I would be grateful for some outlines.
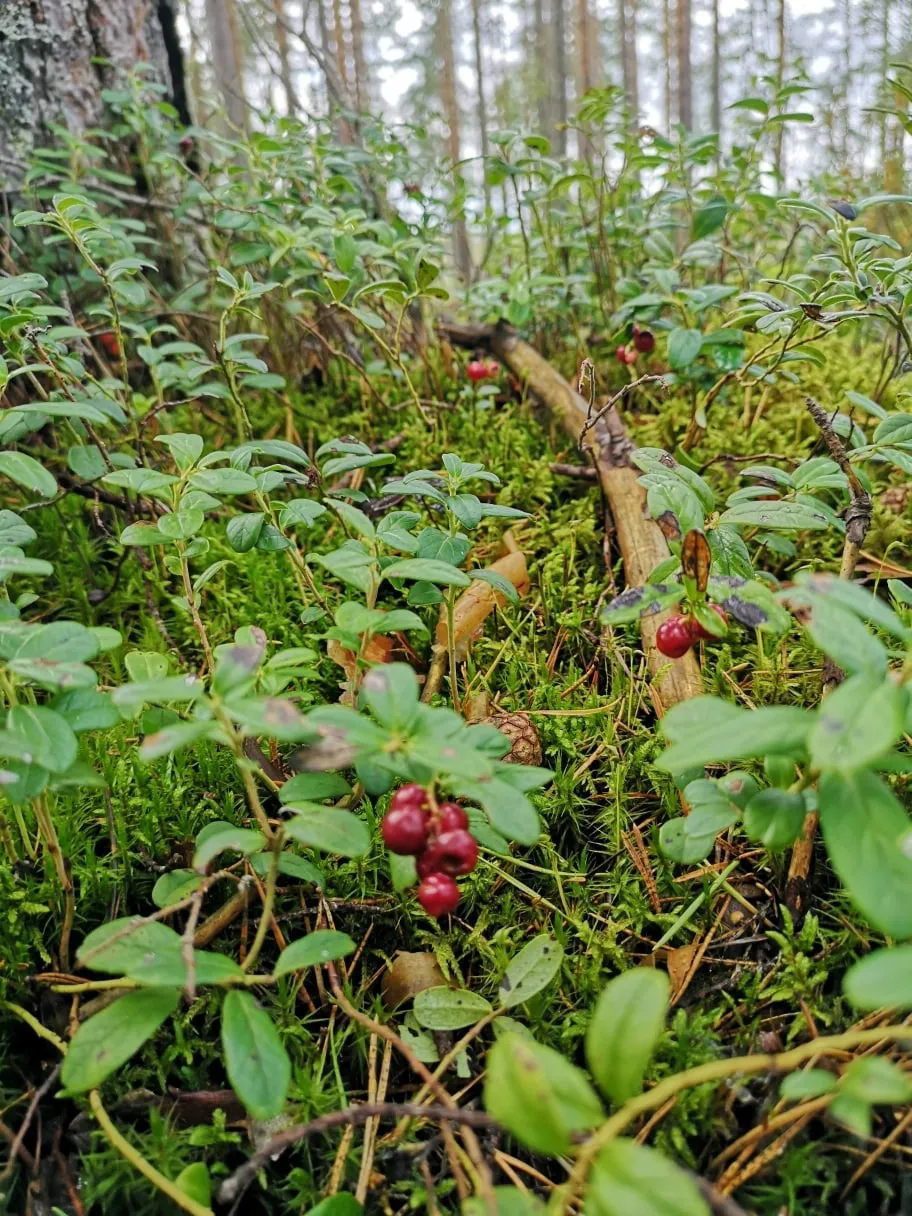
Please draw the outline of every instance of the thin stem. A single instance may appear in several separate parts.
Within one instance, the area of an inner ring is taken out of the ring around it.
[[[75,916],[75,895],[73,883],[63,854],[52,818],[43,795],[35,799],[34,808],[37,822],[48,853],[54,865],[64,897],[65,907],[60,939],[59,958],[61,969],[66,970],[69,965],[70,938]]]
[[[132,1166],[182,1210],[193,1216],[213,1216],[212,1208],[199,1203],[157,1170],[117,1129],[104,1108],[97,1090],[92,1090],[89,1094],[90,1107],[103,1133],[109,1142]]]
[[[277,833],[273,841],[271,862],[267,877],[261,915],[253,943],[249,952],[241,965],[241,969],[245,972],[249,971],[258,958],[271,923],[276,891],[280,854],[282,844],[281,833]]]
[[[630,1100],[613,1115],[581,1146],[572,1172],[554,1210],[565,1212],[573,1211],[573,1201],[581,1192],[590,1168],[598,1154],[610,1141],[618,1136],[639,1116],[655,1110],[684,1090],[728,1078],[737,1074],[783,1073],[792,1071],[807,1060],[852,1050],[859,1047],[912,1039],[912,1026],[890,1026],[847,1032],[838,1035],[815,1038],[788,1051],[776,1054],[759,1054],[712,1061],[666,1078],[651,1089]]]
[[[197,607],[187,559],[183,550],[180,556],[181,572],[185,595],[190,613],[204,652],[208,672],[211,677],[214,671],[214,662],[211,648],[206,629]]]

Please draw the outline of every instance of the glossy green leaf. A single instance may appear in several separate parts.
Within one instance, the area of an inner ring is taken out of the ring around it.
[[[670,984],[665,972],[638,966],[609,981],[598,998],[586,1035],[586,1058],[591,1072],[600,1088],[616,1103],[621,1104],[641,1092],[645,1072],[664,1027],[669,1002]]]
[[[274,969],[274,975],[278,976],[342,958],[356,950],[356,944],[347,934],[333,930],[315,930],[305,937],[291,943],[281,952]]]
[[[291,1063],[274,1023],[250,993],[232,988],[223,1001],[221,1021],[221,1038],[226,1070],[232,1087],[250,1115],[259,1121],[275,1118],[283,1109],[291,1074]]]
[[[179,990],[167,988],[154,988],[146,990],[129,992],[82,1024],[70,1044],[62,1065],[61,1082],[69,1092],[80,1093],[96,1088],[114,1071],[138,1051],[176,1009],[179,1001]]]
[[[498,993],[501,1005],[506,1008],[517,1006],[534,996],[552,982],[559,972],[564,955],[563,946],[548,934],[541,934],[525,945],[511,961],[499,986]]]

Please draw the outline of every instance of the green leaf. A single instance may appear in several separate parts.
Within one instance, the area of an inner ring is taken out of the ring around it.
[[[811,1069],[793,1072],[783,1080],[780,1089],[781,1100],[794,1102],[817,1098],[834,1090],[837,1085],[837,1077],[832,1073],[823,1069]]]
[[[432,559],[406,558],[394,562],[383,568],[383,577],[387,579],[409,579],[426,581],[438,585],[467,587],[471,581],[468,575],[449,563]]]
[[[305,937],[291,943],[282,951],[276,963],[273,974],[277,977],[288,973],[338,959],[354,952],[357,948],[356,944],[347,934],[333,930],[317,930],[310,933]]]
[[[790,846],[800,835],[807,809],[802,795],[777,788],[768,788],[757,793],[750,801],[744,811],[744,828],[748,835],[773,852]]]
[[[710,1209],[691,1177],[657,1150],[625,1138],[618,1138],[610,1142],[598,1155],[592,1169],[586,1194],[586,1216],[710,1216]]]
[[[265,518],[264,512],[250,512],[235,516],[229,520],[226,531],[227,538],[231,547],[235,552],[244,553],[253,549],[256,545],[262,531]]]
[[[363,1212],[362,1205],[351,1194],[343,1192],[323,1199],[315,1206],[307,1210],[304,1216],[362,1216]]]
[[[119,724],[122,720],[119,712],[108,694],[100,692],[93,688],[74,688],[63,692],[56,696],[50,707],[68,722],[74,732],[108,729]]]
[[[807,738],[812,764],[821,770],[836,769],[845,774],[868,767],[888,751],[902,734],[906,697],[905,690],[887,675],[863,673],[848,678],[825,698],[818,712],[817,721]]]
[[[417,678],[413,669],[406,662],[375,665],[364,676],[361,687],[359,700],[368,707],[381,725],[397,733],[407,733],[416,719],[419,703],[419,692]]]
[[[690,865],[702,860],[711,852],[718,834],[737,822],[740,817],[738,808],[714,780],[698,779],[687,784],[684,790],[684,797],[691,807],[690,814],[670,820],[662,825],[659,835],[660,848],[664,855],[674,862]]]
[[[173,986],[184,987],[188,982],[189,978],[182,942],[181,945],[159,953],[151,957],[144,957],[126,969],[125,975],[143,986],[156,988]],[[194,949],[194,977],[197,984],[219,984],[240,978],[243,973],[234,959],[222,954]]]
[[[21,758],[56,773],[65,771],[74,763],[78,750],[78,742],[71,726],[63,716],[49,708],[17,705],[9,710],[7,717],[7,729],[22,740],[28,753],[28,759],[24,754]]]
[[[586,1058],[591,1072],[600,1088],[618,1105],[641,1093],[644,1076],[657,1043],[663,1032],[669,1001],[670,984],[665,972],[639,966],[611,980],[599,996],[586,1035]]]
[[[887,786],[872,772],[863,770],[847,775],[831,772],[823,774],[818,785],[820,826],[831,864],[856,905],[873,926],[897,939],[912,938],[912,852],[909,847],[912,823],[901,805]]]
[[[193,868],[198,872],[204,872],[210,861],[222,852],[227,851],[239,852],[245,855],[259,851],[266,844],[266,839],[262,832],[252,829],[247,829],[224,824],[219,830],[208,833],[197,846],[193,859]]]
[[[295,878],[322,888],[325,884],[325,879],[321,871],[309,861],[287,850],[282,850],[279,855],[278,870],[280,874]],[[266,877],[271,866],[272,854],[268,852],[261,852],[250,856],[250,863],[255,872],[261,877]]]
[[[879,949],[853,964],[844,977],[843,990],[847,1000],[857,1009],[870,1010],[893,1007],[912,1010],[912,943]]]
[[[58,487],[55,478],[37,461],[21,451],[0,451],[0,473],[8,477],[17,484],[46,498],[52,497],[57,493]]]
[[[139,750],[139,758],[146,762],[168,755],[213,735],[218,726],[215,722],[205,721],[180,721],[164,727],[146,736]]]
[[[658,583],[647,583],[641,586],[629,588],[611,600],[601,611],[600,620],[602,624],[613,626],[635,621],[644,616],[650,615],[671,607],[685,597],[685,588],[681,585]]]
[[[414,1003],[415,1017],[421,1026],[434,1031],[452,1031],[472,1025],[491,1012],[491,1004],[481,995],[466,989],[454,989],[443,985],[426,989],[415,996]]]
[[[544,1216],[545,1211],[544,1204],[530,1192],[506,1186],[498,1186],[493,1188],[495,1207],[495,1216]],[[490,1211],[485,1199],[480,1196],[471,1196],[464,1201],[462,1207],[462,1216],[490,1216]]]
[[[830,526],[827,517],[823,514],[802,503],[786,501],[762,502],[753,501],[738,504],[729,508],[720,516],[719,523],[744,526],[757,526],[772,531],[783,531],[824,530]]]
[[[145,921],[137,917],[123,917],[99,926],[84,939],[78,950],[77,959],[80,965],[94,971],[123,974],[129,969],[155,957],[168,955],[181,948],[181,938],[174,930],[158,921]]]
[[[178,869],[162,874],[156,882],[151,893],[152,902],[159,908],[164,908],[172,904],[179,903],[197,890],[203,880],[201,875],[190,869]]]
[[[351,785],[338,773],[304,772],[295,775],[281,786],[278,792],[280,801],[284,804],[300,801],[318,802],[333,798],[343,797],[351,792]]]
[[[656,760],[657,767],[668,772],[675,772],[716,762],[741,759],[775,753],[793,754],[802,748],[806,737],[815,720],[813,715],[798,708],[786,706],[767,706],[749,710],[712,697],[703,696],[692,699],[673,707],[662,720],[662,731],[673,745]]]
[[[179,1001],[179,990],[167,988],[155,988],[126,994],[82,1024],[70,1044],[61,1069],[61,1082],[70,1093],[81,1093],[98,1087],[104,1079],[134,1055],[176,1009]]]
[[[525,946],[511,961],[499,986],[498,993],[501,1005],[506,1008],[514,1007],[530,999],[547,986],[559,972],[564,954],[563,948],[550,934],[540,934]]]
[[[370,848],[370,835],[366,826],[357,816],[350,812],[333,808],[298,809],[291,807],[297,813],[286,822],[286,835],[303,844],[322,851],[352,858],[362,857]]]
[[[204,1162],[193,1162],[184,1168],[175,1180],[175,1185],[189,1198],[205,1208],[210,1206],[212,1195],[212,1187],[208,1167]]]
[[[703,239],[719,229],[724,223],[729,210],[729,204],[723,197],[716,196],[700,207],[694,216],[691,239],[695,241]]]
[[[854,1059],[848,1066],[842,1078],[840,1087],[843,1092],[867,1103],[896,1105],[908,1103],[912,1097],[912,1081],[896,1063],[882,1057],[873,1055]]]
[[[223,1005],[221,1021],[221,1037],[227,1074],[233,1088],[250,1115],[257,1120],[269,1120],[279,1115],[283,1109],[291,1074],[291,1063],[273,1022],[250,993],[233,989],[227,993]]]
[[[489,1114],[529,1149],[551,1157],[560,1156],[570,1150],[574,1133],[586,1130],[601,1122],[604,1116],[602,1106],[584,1073],[551,1048],[515,1034],[505,1034],[496,1041],[488,1053],[484,1095],[485,1106]]]
[[[669,365],[673,370],[682,370],[691,364],[699,355],[703,341],[701,330],[679,327],[670,331],[667,343],[667,353]]]
[[[470,579],[484,582],[490,585],[508,601],[512,603],[519,603],[519,593],[515,585],[500,572],[487,569],[474,569],[467,572]]]

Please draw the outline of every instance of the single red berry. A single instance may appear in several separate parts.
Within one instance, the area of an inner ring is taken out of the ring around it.
[[[426,810],[430,807],[426,789],[420,785],[412,783],[401,787],[393,794],[389,809],[399,811],[407,808],[411,809]]]
[[[500,365],[497,361],[492,359],[487,361],[485,364],[487,378],[497,378],[500,374],[501,369]]]
[[[460,896],[459,889],[453,878],[448,875],[440,873],[432,873],[423,879],[417,890],[417,897],[422,906],[429,915],[437,919],[454,911],[458,905]]]
[[[438,805],[438,826],[441,833],[468,828],[469,821],[466,813],[462,807],[452,802],[448,802]]]
[[[441,833],[436,842],[436,847],[440,856],[438,869],[454,877],[469,874],[476,866],[478,855],[478,844],[470,833],[463,828]]]
[[[384,817],[381,827],[382,835],[387,848],[394,853],[402,855],[417,855],[425,849],[428,840],[429,818],[427,811],[414,806],[407,806],[390,809]]]
[[[695,618],[691,618],[691,622],[690,626],[692,639],[697,640],[713,641],[718,640],[717,635],[711,633],[702,626]],[[727,625],[727,615],[720,605],[713,603],[709,603],[708,607],[719,617],[723,624]]]
[[[658,628],[656,636],[656,644],[659,651],[668,658],[681,658],[691,647],[694,640],[689,619],[680,615],[676,615],[663,622]]]
[[[633,342],[637,351],[643,353],[651,353],[655,347],[655,336],[650,330],[634,327]]]
[[[627,350],[624,344],[618,346],[615,353],[617,360],[625,364],[627,363]]]
[[[443,872],[441,863],[442,857],[436,841],[432,841],[416,856],[416,869],[419,879],[423,880],[430,875]]]
[[[119,358],[120,354],[120,348],[115,334],[109,330],[96,335],[100,344],[107,355],[113,359]]]
[[[488,377],[487,363],[480,360],[474,360],[469,362],[466,368],[466,374],[469,379],[474,382],[478,382]]]

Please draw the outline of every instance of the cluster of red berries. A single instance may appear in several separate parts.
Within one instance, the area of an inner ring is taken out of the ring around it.
[[[671,658],[679,658],[686,654],[698,640],[715,640],[716,635],[703,628],[694,617],[679,614],[671,617],[660,625],[656,634],[656,645],[661,654]],[[708,604],[724,624],[728,621],[724,610],[716,604]]]
[[[478,382],[487,379],[497,378],[500,373],[500,365],[497,361],[493,360],[474,360],[468,363],[466,370],[466,374],[469,380],[473,382]]]
[[[469,874],[476,866],[479,846],[468,829],[468,818],[463,808],[454,803],[440,803],[433,809],[426,789],[416,784],[409,784],[400,788],[394,795],[382,823],[382,835],[387,848],[397,854],[415,856],[419,883],[417,898],[429,915],[438,918],[454,911],[461,895],[454,878]]]
[[[655,337],[651,330],[641,328],[634,323],[632,339],[629,344],[617,346],[616,356],[619,361],[626,364],[632,364],[637,360],[639,353],[650,354],[655,348]]]

